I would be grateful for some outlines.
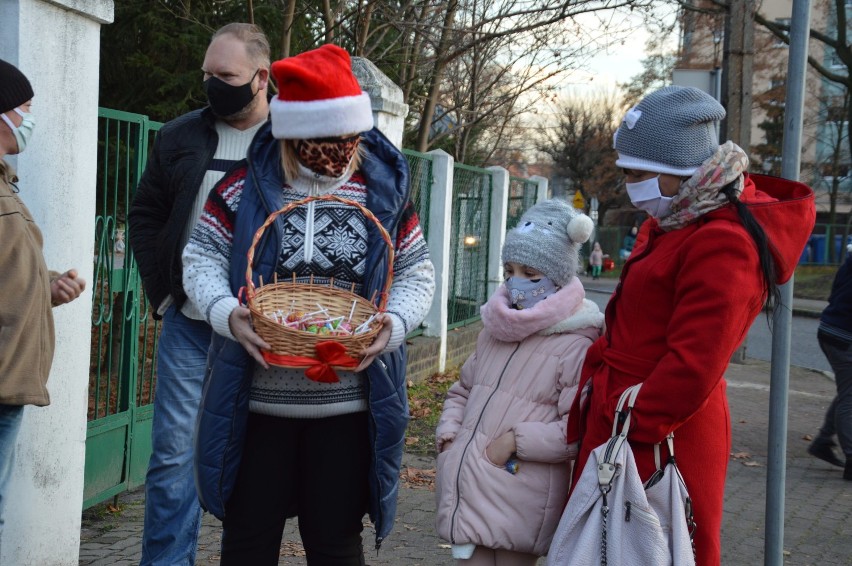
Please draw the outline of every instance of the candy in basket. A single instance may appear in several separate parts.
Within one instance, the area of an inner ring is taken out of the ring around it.
[[[255,332],[270,345],[270,350],[262,352],[265,360],[274,366],[305,369],[307,377],[316,381],[333,382],[339,381],[334,369],[354,369],[361,362],[361,352],[371,344],[383,326],[379,314],[385,311],[389,289],[392,282],[393,244],[387,232],[375,216],[367,209],[354,201],[328,195],[307,198],[294,202],[271,214],[255,234],[248,252],[248,265],[246,275],[246,305],[250,309]],[[315,284],[312,276],[307,283],[297,282],[294,275],[291,281],[279,281],[276,276],[272,283],[254,285],[251,268],[256,245],[276,217],[310,201],[335,201],[359,208],[368,220],[375,223],[388,249],[387,274],[385,284],[375,304],[376,295],[370,301],[354,293],[352,284],[349,291],[335,287],[333,279],[326,284]]]

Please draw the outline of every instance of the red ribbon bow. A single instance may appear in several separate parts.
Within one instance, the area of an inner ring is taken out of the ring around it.
[[[336,383],[340,381],[333,368],[354,368],[359,365],[360,360],[347,355],[345,347],[341,343],[332,341],[321,341],[315,346],[316,358],[300,356],[286,356],[263,351],[262,354],[265,360],[271,364],[280,366],[301,367],[306,367],[305,374],[311,380],[324,383]]]

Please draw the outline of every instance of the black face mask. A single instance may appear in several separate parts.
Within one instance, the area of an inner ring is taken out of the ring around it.
[[[227,117],[237,113],[248,105],[257,93],[252,91],[251,83],[259,71],[259,69],[246,84],[238,86],[231,85],[216,77],[212,77],[203,82],[203,87],[206,94],[213,113],[220,117]]]

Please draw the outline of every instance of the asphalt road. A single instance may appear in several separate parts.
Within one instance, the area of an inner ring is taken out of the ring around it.
[[[818,319],[793,315],[791,330],[791,365],[805,368],[830,371],[830,367],[819,347],[816,337]],[[771,348],[772,336],[765,316],[761,315],[754,322],[749,332],[746,343],[746,356],[753,358],[766,361],[771,361]],[[596,290],[591,284],[586,283],[587,298],[595,301],[603,311],[610,296],[610,290]]]

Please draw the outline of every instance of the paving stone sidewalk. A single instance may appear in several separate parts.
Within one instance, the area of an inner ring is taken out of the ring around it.
[[[807,455],[808,436],[815,433],[834,392],[834,383],[822,373],[792,367],[790,380],[785,519],[785,564],[793,566],[852,565],[852,483],[841,480],[841,470]],[[749,359],[748,364],[731,366],[726,373],[731,411],[733,446],[726,489],[722,541],[724,566],[758,565],[763,563],[767,440],[769,363]],[[447,545],[436,537],[433,527],[434,492],[416,482],[401,489],[396,525],[378,555],[372,548],[373,533],[369,526],[365,529],[366,561],[369,565],[419,566],[453,565]],[[138,565],[140,553],[144,491],[138,490],[120,497],[120,512],[110,514],[103,505],[84,512],[79,565]],[[205,514],[202,527],[196,565],[217,564],[221,529],[217,520]],[[279,565],[305,565],[305,561],[295,522],[287,522]],[[404,465],[413,470],[435,468],[433,459],[406,455]]]

